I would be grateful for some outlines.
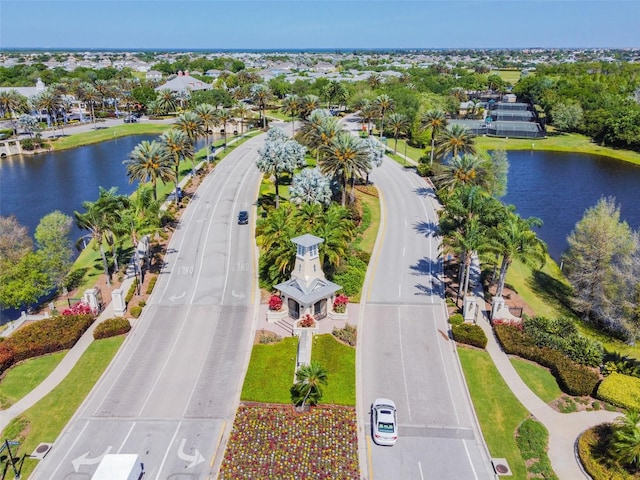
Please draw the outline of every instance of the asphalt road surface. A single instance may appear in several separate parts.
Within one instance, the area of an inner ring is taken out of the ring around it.
[[[178,228],[171,240],[163,271],[137,325],[104,375],[32,476],[36,480],[72,480],[89,479],[106,453],[134,453],[145,466],[145,479],[195,480],[208,478],[223,453],[221,440],[231,427],[252,343],[251,334],[256,313],[256,253],[253,229],[254,204],[261,176],[255,165],[257,150],[263,141],[264,135],[249,141],[229,154],[204,181],[185,211]],[[241,209],[250,211],[250,225],[237,225],[237,214]]]
[[[382,193],[383,219],[382,231],[370,267],[370,286],[364,294],[361,320],[360,379],[359,412],[365,422],[368,480],[422,479],[484,479],[495,478],[488,454],[476,423],[457,358],[454,342],[448,338],[441,271],[442,267],[438,257],[439,238],[434,235],[436,216],[432,191],[413,169],[405,169],[389,158],[385,158],[383,165],[373,171],[370,177]],[[371,441],[370,406],[377,396],[393,399],[398,409],[399,439],[394,447],[377,446]]]

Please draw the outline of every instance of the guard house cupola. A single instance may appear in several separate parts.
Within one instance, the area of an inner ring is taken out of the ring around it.
[[[297,250],[294,268],[292,272],[291,277],[296,279],[308,289],[314,280],[320,279],[324,280],[325,276],[321,267],[319,253],[319,245],[325,240],[310,234],[306,234],[290,240],[296,245]]]

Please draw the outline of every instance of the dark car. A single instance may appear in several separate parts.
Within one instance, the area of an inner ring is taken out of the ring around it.
[[[124,123],[136,123],[138,120],[135,116],[131,115],[124,118]]]
[[[243,225],[248,224],[249,214],[248,216],[248,211],[244,210],[243,210],[239,212],[238,217],[238,223],[239,225]]]

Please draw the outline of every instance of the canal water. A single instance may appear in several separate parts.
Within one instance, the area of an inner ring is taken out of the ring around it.
[[[535,216],[543,220],[543,226],[537,230],[538,236],[548,244],[550,254],[559,264],[561,255],[567,248],[566,239],[588,208],[595,206],[599,198],[613,196],[620,207],[621,219],[625,221],[636,231],[640,228],[640,166],[638,166],[604,157],[593,155],[539,151],[508,151],[510,167],[508,177],[508,192],[502,199],[505,203],[515,205],[518,213],[523,217]]]

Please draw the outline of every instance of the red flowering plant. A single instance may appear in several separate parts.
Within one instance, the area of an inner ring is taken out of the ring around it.
[[[315,320],[313,316],[307,313],[299,320],[299,326],[303,328],[310,328],[315,326]]]
[[[279,295],[275,295],[275,294],[270,297],[268,305],[269,310],[273,311],[277,311],[281,310],[283,303],[282,299]]]
[[[346,312],[346,308],[349,300],[347,296],[342,294],[339,294],[335,299],[333,303],[333,310],[337,313],[344,313]]]
[[[65,309],[60,313],[65,316],[76,315],[85,315],[94,313],[89,305],[83,302],[79,302],[68,308]]]

